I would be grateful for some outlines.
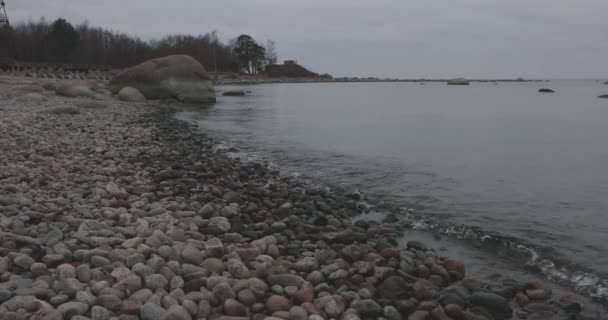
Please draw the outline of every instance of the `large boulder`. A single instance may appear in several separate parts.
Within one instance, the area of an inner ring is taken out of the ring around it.
[[[115,94],[124,87],[130,86],[137,89],[148,99],[174,99],[186,103],[210,103],[216,101],[215,91],[206,71],[202,65],[192,57],[185,55],[174,55],[161,58],[153,59],[123,71],[110,81],[110,88]]]

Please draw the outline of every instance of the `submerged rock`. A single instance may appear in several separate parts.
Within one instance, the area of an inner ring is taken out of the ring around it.
[[[538,92],[541,93],[554,93],[555,91],[551,89],[547,88],[541,88],[543,89],[539,89]]]
[[[239,90],[230,90],[232,91],[227,91],[222,94],[224,96],[244,96],[247,94],[243,91]]]
[[[470,83],[467,79],[461,78],[455,78],[457,79],[452,79],[447,81],[447,84],[450,85],[470,85]]]

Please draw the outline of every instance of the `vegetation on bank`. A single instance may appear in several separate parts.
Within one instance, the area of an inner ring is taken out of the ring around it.
[[[49,22],[44,17],[39,20],[18,23],[10,28],[0,29],[0,59],[5,62],[72,64],[103,66],[114,68],[125,68],[155,58],[178,54],[187,54],[196,59],[210,71],[219,72],[229,72],[255,74],[263,70],[268,65],[276,63],[277,55],[274,42],[270,39],[262,45],[248,35],[242,35],[228,42],[220,40],[216,31],[194,36],[181,34],[168,35],[160,39],[146,41],[128,34],[90,25],[86,22],[74,25],[62,18]]]

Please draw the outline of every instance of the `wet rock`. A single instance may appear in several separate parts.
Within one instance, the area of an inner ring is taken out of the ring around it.
[[[373,300],[369,299],[365,299],[363,300],[359,300],[352,304],[352,307],[356,310],[362,315],[368,317],[378,317],[384,315],[384,309]]]
[[[392,276],[384,280],[378,288],[378,292],[380,296],[387,299],[396,300],[403,299],[409,297],[408,289],[408,285],[406,281],[402,278],[397,276]]]
[[[509,304],[507,300],[501,296],[493,293],[480,292],[476,292],[471,296],[470,301],[474,306],[478,306],[483,307],[491,313],[494,318],[498,320],[505,319],[510,319],[512,315],[512,309]]]

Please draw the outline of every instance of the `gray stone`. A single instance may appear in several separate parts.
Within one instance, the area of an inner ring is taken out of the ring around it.
[[[111,316],[111,312],[107,309],[100,306],[93,306],[91,309],[91,319],[94,320],[109,320]]]
[[[160,274],[151,274],[153,275],[146,276],[145,279],[145,286],[151,290],[154,291],[158,289],[166,289],[168,285],[168,281],[165,277]]]
[[[384,309],[384,316],[389,320],[401,320],[403,319],[400,312],[394,307],[392,306],[385,306]]]
[[[381,316],[385,313],[384,312],[383,308],[374,301],[370,299],[366,299],[364,300],[360,300],[356,302],[351,306],[358,311],[361,315],[371,317],[377,317]]]
[[[89,306],[83,303],[77,302],[67,302],[57,307],[57,310],[61,312],[67,320],[77,315],[84,315],[88,312]]]
[[[201,252],[196,248],[190,245],[186,245],[182,251],[181,254],[182,262],[196,265],[200,265],[203,261],[204,258]]]
[[[13,260],[14,264],[26,270],[30,270],[31,265],[35,263],[35,260],[28,255],[24,254],[18,256]]]
[[[307,311],[303,308],[299,306],[295,306],[290,309],[289,314],[289,320],[308,320],[308,315]]]
[[[141,320],[159,320],[163,319],[164,315],[166,314],[166,310],[160,306],[156,304],[150,303],[148,302],[143,305],[140,310],[140,316]]]
[[[91,97],[95,95],[95,93],[87,87],[86,86],[78,85],[71,85],[63,84],[56,89],[56,94],[60,96],[75,98],[80,97]]]
[[[499,320],[506,319],[511,319],[513,311],[507,300],[503,297],[493,293],[481,292],[475,292],[470,299],[470,303],[475,306],[480,306],[485,308],[495,319]]]
[[[102,295],[98,297],[95,301],[95,305],[114,311],[119,311],[122,304],[122,300],[117,296],[108,294],[106,295]]]
[[[91,258],[91,264],[96,267],[101,267],[112,264],[110,260],[106,258],[101,256],[96,255]]]

